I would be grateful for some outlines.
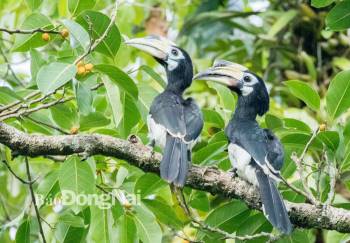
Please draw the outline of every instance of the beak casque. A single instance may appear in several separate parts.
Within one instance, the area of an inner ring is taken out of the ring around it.
[[[131,39],[126,41],[125,44],[134,47],[147,53],[158,59],[164,60],[166,59],[168,54],[171,47],[176,45],[167,39],[159,36],[146,36],[148,37]]]
[[[247,68],[239,64],[221,60],[219,60],[214,62],[213,67],[210,68],[204,71],[199,73],[194,76],[193,80],[206,80],[220,83],[229,87],[236,87],[240,85],[242,81],[244,74],[244,72],[248,70]]]

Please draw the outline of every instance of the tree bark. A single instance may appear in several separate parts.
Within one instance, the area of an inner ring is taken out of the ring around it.
[[[161,154],[156,153],[152,156],[151,150],[145,146],[139,143],[135,143],[105,135],[92,134],[47,136],[41,135],[31,135],[20,131],[15,128],[4,123],[0,122],[0,142],[10,148],[14,154],[34,157],[36,156],[82,154],[86,156],[99,155],[109,156],[124,160],[146,172],[153,172],[159,174],[159,163],[161,159]],[[213,167],[205,167],[193,165],[190,170],[186,185],[192,188],[227,197],[241,199],[251,208],[262,211],[260,196],[258,189],[247,182],[237,177],[232,177],[232,174]],[[294,203],[285,201],[292,223],[297,227],[333,230],[346,233],[350,233],[350,211],[343,209],[330,206],[326,208],[320,208],[307,203]]]

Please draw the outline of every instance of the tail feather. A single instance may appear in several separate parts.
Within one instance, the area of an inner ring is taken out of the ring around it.
[[[161,177],[170,183],[174,183],[177,187],[183,187],[185,183],[188,170],[188,158],[187,149],[188,145],[183,142],[180,138],[177,138],[167,134],[166,140],[166,144],[164,149],[163,158],[160,165],[160,171]]]
[[[269,178],[263,171],[261,168],[257,168],[256,173],[257,178],[259,185],[260,192],[263,205],[263,210],[265,215],[272,225],[278,229],[285,234],[290,234],[293,228],[288,215],[285,205],[273,179]]]

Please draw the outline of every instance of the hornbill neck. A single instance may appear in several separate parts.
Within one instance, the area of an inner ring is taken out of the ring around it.
[[[189,65],[192,67],[185,67],[184,69],[180,68],[177,68],[171,71],[167,70],[166,75],[167,73],[167,77],[168,83],[165,89],[167,91],[169,91],[179,95],[182,95],[185,90],[190,86],[192,82],[193,74],[192,65]]]
[[[260,107],[261,104],[258,104],[252,97],[239,95],[237,104],[236,109],[233,116],[233,120],[248,121],[255,121],[258,114],[261,115],[259,111]]]

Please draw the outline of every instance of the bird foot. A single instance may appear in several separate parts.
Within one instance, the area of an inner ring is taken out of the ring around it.
[[[232,168],[229,170],[227,171],[232,174],[232,178],[237,177],[238,176],[237,172],[237,168]]]

